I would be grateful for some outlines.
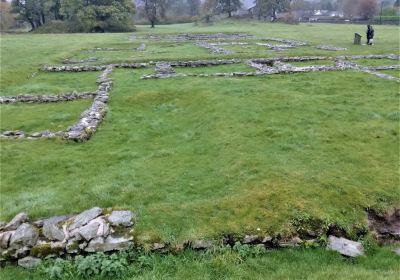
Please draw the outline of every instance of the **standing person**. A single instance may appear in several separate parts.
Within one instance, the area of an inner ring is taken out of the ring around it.
[[[367,29],[368,27],[367,31],[366,36],[367,34],[367,45],[373,45],[374,31],[373,27],[371,25],[367,25]]]

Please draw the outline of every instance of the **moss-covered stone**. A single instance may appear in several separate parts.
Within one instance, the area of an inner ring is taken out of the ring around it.
[[[63,253],[64,252],[64,248],[61,246],[51,246],[51,244],[49,243],[45,243],[38,245],[34,246],[31,250],[30,255],[37,257],[45,257],[51,255],[59,255]]]

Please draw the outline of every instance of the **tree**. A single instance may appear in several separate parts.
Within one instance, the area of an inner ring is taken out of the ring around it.
[[[241,7],[241,3],[240,0],[218,0],[217,2],[216,11],[219,13],[227,13],[229,18],[232,16],[232,12],[236,11]]]
[[[151,24],[151,28],[154,28],[157,20],[157,7],[158,5],[157,0],[145,0],[145,9],[146,15]]]
[[[211,19],[211,17],[215,14],[217,5],[217,0],[205,0],[202,7],[202,12],[206,21],[206,23],[210,23]]]
[[[7,1],[3,0],[0,3],[0,30],[2,31],[7,30],[15,24],[15,20],[14,17],[11,12],[11,5]]]
[[[189,15],[192,17],[197,16],[199,15],[201,2],[200,0],[188,0],[189,10]]]
[[[291,0],[255,0],[256,7],[256,12],[259,19],[262,17],[269,15],[270,16],[272,21],[275,21],[277,18],[277,13],[280,12],[286,11],[290,9],[290,6]]]
[[[12,0],[12,11],[18,14],[18,19],[27,21],[31,24],[32,30],[36,29],[38,27],[42,26],[46,21],[46,12],[45,8],[46,6],[46,2],[52,0]]]
[[[372,19],[378,12],[378,4],[377,0],[360,0],[358,8],[358,15],[365,19]]]
[[[133,29],[133,19],[132,17],[135,9],[132,1],[128,0],[60,0],[60,15],[72,24],[75,31],[92,32],[117,31],[127,31]]]
[[[358,9],[360,1],[361,0],[344,0],[342,4],[342,9],[345,16],[346,17],[351,19],[352,18],[358,15]]]

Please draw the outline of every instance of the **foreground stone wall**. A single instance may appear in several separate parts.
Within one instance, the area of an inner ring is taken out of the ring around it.
[[[15,261],[26,257],[43,258],[50,255],[55,256],[61,256],[69,254],[75,254],[97,252],[103,252],[125,250],[133,245],[133,230],[135,214],[128,210],[114,210],[110,209],[104,210],[98,207],[94,207],[77,215],[67,216],[59,216],[31,221],[26,213],[21,213],[17,215],[7,224],[3,222],[0,225],[0,261]]]
[[[178,252],[185,249],[202,250],[207,250],[219,245],[228,245],[233,246],[238,243],[246,245],[259,246],[267,249],[303,246],[313,247],[321,244],[322,237],[328,237],[327,244],[328,249],[337,251],[345,256],[356,257],[364,254],[363,244],[345,238],[347,233],[339,229],[334,225],[330,225],[328,229],[324,226],[311,228],[307,225],[302,225],[302,230],[284,238],[279,234],[271,236],[270,235],[250,234],[242,236],[227,234],[220,240],[207,240],[203,239],[189,240],[176,244],[170,244],[162,241],[143,243],[137,243],[138,236],[134,237],[134,230],[136,215],[130,210],[103,209],[98,207],[94,207],[75,215],[57,216],[43,219],[31,220],[26,213],[19,213],[9,222],[0,222],[0,262],[16,262],[23,267],[30,268],[39,264],[44,257],[59,257],[71,255],[128,250],[139,247],[163,253],[170,252]],[[387,242],[400,240],[400,209],[396,209],[383,215],[368,211],[369,230],[379,240]]]

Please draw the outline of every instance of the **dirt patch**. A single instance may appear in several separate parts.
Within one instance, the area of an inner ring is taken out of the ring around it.
[[[384,243],[389,243],[395,241],[400,241],[400,208],[394,210],[384,214],[379,214],[371,210],[367,210],[368,216],[369,226],[370,230],[374,232],[379,240]]]

